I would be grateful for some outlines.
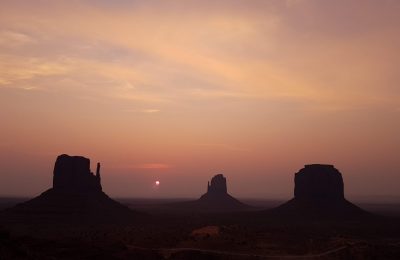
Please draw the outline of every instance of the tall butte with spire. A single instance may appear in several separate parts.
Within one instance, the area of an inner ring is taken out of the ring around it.
[[[210,181],[208,182],[207,189],[207,193],[216,194],[227,194],[227,187],[226,178],[221,174],[216,174],[211,180],[211,184],[210,186]]]
[[[135,212],[108,197],[102,190],[100,170],[100,163],[97,163],[96,174],[93,174],[90,169],[90,160],[82,156],[71,156],[63,154],[57,157],[54,167],[53,176],[53,187],[44,192],[37,197],[10,209],[8,213],[16,215],[24,215],[30,218],[37,216],[51,216],[55,218],[63,217],[67,219],[74,217],[81,221],[89,218],[92,223],[98,220],[105,221],[119,219],[129,219]]]
[[[90,159],[80,156],[71,156],[64,154],[57,157],[54,168],[53,175],[53,189],[66,192],[70,192],[74,193],[79,192],[84,193],[97,192],[101,192],[102,190],[100,172],[100,163],[97,162],[96,175],[93,174],[90,169]]]

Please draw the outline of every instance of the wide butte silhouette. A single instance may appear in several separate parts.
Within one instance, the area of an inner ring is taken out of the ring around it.
[[[345,199],[344,192],[344,184],[342,175],[333,165],[315,164],[305,165],[300,171],[295,174],[295,179],[294,198],[272,210],[266,212],[283,217],[295,218],[299,219],[308,218],[350,218],[364,216],[368,216],[368,213]]]
[[[221,174],[216,174],[207,185],[207,192],[201,196],[198,200],[186,202],[178,203],[174,204],[174,206],[178,206],[187,210],[204,211],[215,212],[238,211],[251,209],[252,207],[241,202],[227,193],[227,182],[225,177]]]
[[[80,156],[71,156],[64,154],[57,157],[54,168],[53,177],[53,187],[44,192],[39,196],[28,201],[20,204],[6,211],[6,214],[18,217],[26,217],[33,218],[37,217],[48,218],[56,218],[77,219],[81,220],[88,219],[92,222],[108,220],[123,219],[128,219],[137,213],[108,197],[102,190],[100,171],[100,163],[97,164],[96,174],[93,174],[90,169],[90,159]]]

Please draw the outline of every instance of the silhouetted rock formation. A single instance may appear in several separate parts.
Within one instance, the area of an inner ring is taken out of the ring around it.
[[[207,188],[207,192],[198,199],[193,201],[189,201],[173,203],[169,204],[165,206],[160,206],[162,209],[162,211],[168,211],[172,213],[177,212],[181,213],[204,212],[226,212],[235,211],[250,210],[254,208],[241,202],[233,197],[227,193],[227,182],[225,177],[221,174],[216,174],[208,183]]]
[[[295,174],[295,181],[294,198],[269,212],[281,214],[288,216],[301,219],[302,217],[333,218],[349,218],[368,214],[368,213],[346,200],[344,196],[344,185],[341,173],[332,165],[314,164],[310,165],[305,165],[305,167]]]
[[[198,200],[194,202],[198,209],[204,210],[215,211],[235,211],[242,210],[251,208],[249,206],[244,204],[227,193],[227,185],[226,178],[221,174],[219,174],[214,176],[208,184],[207,189],[207,193],[201,196]]]
[[[209,181],[208,183],[207,190],[207,193],[218,194],[226,194],[227,192],[226,178],[221,174],[216,174],[211,180],[211,186]]]
[[[316,199],[339,200],[344,200],[344,186],[342,176],[340,172],[332,165],[311,164],[313,165],[305,165],[305,167],[295,174],[295,185],[294,194],[295,198],[300,199],[307,199],[311,200]]]
[[[85,192],[95,192],[102,191],[100,176],[100,163],[97,164],[96,176],[90,170],[90,160],[84,157],[80,156],[69,156],[64,154],[57,157],[54,168],[53,185],[53,189],[58,190],[70,191]]]
[[[43,192],[40,196],[12,208],[6,213],[17,216],[23,216],[30,217],[59,218],[70,219],[74,218],[79,221],[90,220],[90,222],[129,219],[135,212],[108,197],[102,190],[100,174],[100,163],[97,164],[96,176],[90,170],[90,160],[84,157],[78,156],[69,156],[64,154],[57,157],[54,168],[53,177],[53,188]]]

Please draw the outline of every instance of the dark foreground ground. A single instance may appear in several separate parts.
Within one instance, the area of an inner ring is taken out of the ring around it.
[[[336,220],[303,219],[301,215],[288,219],[268,215],[260,210],[278,205],[281,202],[267,201],[243,201],[256,207],[252,211],[231,213],[211,213],[172,209],[168,206],[179,201],[177,200],[124,199],[120,201],[133,208],[147,213],[130,222],[99,223],[74,216],[64,216],[56,218],[32,218],[23,215],[20,219],[6,217],[0,213],[0,259],[400,259],[400,207],[395,204],[366,204],[360,206],[387,216],[362,219]],[[22,201],[17,199],[0,199],[0,208],[6,208]]]

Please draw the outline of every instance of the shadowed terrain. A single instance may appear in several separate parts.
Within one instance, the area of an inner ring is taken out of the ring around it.
[[[207,193],[196,201],[176,202],[169,200],[121,200],[124,204],[128,204],[133,210],[109,198],[102,190],[100,179],[100,164],[95,174],[90,172],[90,161],[83,157],[73,157],[62,155],[57,158],[54,170],[54,187],[33,199],[0,212],[0,220],[3,225],[0,229],[0,259],[299,259],[398,259],[400,255],[400,215],[396,217],[375,216],[348,202],[344,196],[344,185],[341,173],[332,166],[326,165],[307,165],[295,175],[295,195],[293,199],[277,207],[261,211],[262,205],[270,207],[278,203],[269,201],[264,204],[257,200],[253,203],[258,207],[251,207],[238,201],[227,193],[226,179],[221,174],[213,177],[207,188]],[[9,205],[18,201],[14,199],[5,204]],[[137,207],[146,212],[139,214]]]

